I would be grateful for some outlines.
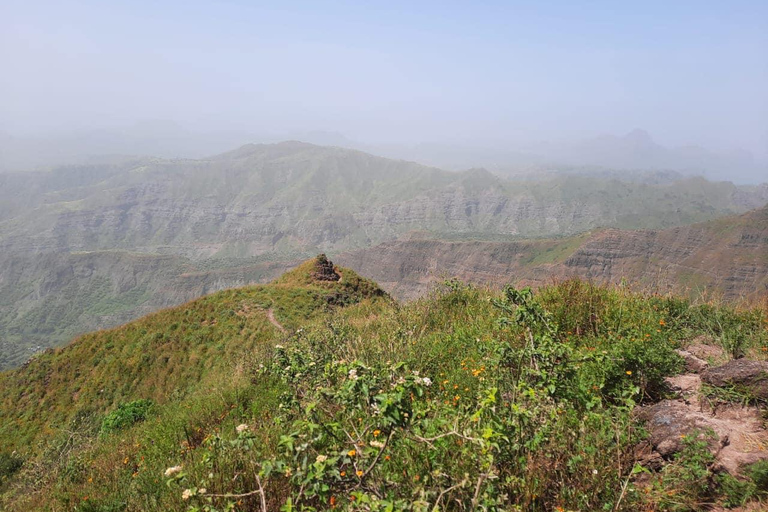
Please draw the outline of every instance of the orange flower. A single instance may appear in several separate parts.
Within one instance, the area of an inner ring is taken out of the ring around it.
[[[632,375],[632,371],[626,371],[626,373],[629,377],[630,376]]]
[[[347,453],[349,457],[354,457],[356,455],[356,451],[354,448]]]
[[[331,507],[335,507],[336,503],[336,500],[335,496],[331,496],[330,499],[330,503]]]
[[[378,437],[381,433],[381,431],[377,429],[378,430],[374,430],[373,433],[374,437]]]
[[[358,470],[356,473],[356,474],[358,477],[362,477],[364,473],[362,470]]]
[[[341,471],[340,474],[341,478],[342,477],[346,476],[346,471]]]

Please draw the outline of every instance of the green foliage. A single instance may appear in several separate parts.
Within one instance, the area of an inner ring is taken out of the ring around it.
[[[145,420],[147,416],[150,412],[154,404],[151,400],[143,399],[133,401],[118,405],[117,409],[107,414],[104,418],[101,424],[101,434],[107,434],[129,427],[138,422]]]
[[[765,469],[755,465],[751,482],[715,475],[705,435],[685,439],[686,449],[659,474],[645,475],[647,488],[633,484],[641,469],[635,463],[634,449],[645,433],[635,425],[631,411],[638,402],[652,400],[663,394],[662,380],[679,369],[678,340],[707,331],[690,302],[666,297],[646,296],[569,281],[534,292],[507,286],[501,294],[452,281],[428,298],[399,306],[349,271],[340,268],[341,282],[305,283],[307,267],[272,285],[221,292],[115,330],[87,335],[67,349],[46,354],[22,369],[0,377],[3,450],[22,453],[26,461],[0,496],[2,510],[167,510],[171,511],[276,510],[420,510],[469,509],[534,511],[585,510],[694,510],[702,502],[733,505],[762,492]],[[107,435],[99,435],[105,416],[132,418],[129,405],[144,399],[153,401],[152,413]],[[761,337],[757,326],[747,323],[747,351]],[[327,299],[338,293],[353,299],[341,305]],[[268,312],[287,332],[269,322]]]
[[[24,268],[24,272],[6,271],[0,289],[0,368],[17,367],[38,351],[64,344],[82,332],[120,324],[145,312],[178,303],[222,282],[262,282],[277,274],[290,261],[307,257],[311,247],[325,247],[340,252],[391,240],[406,232],[421,231],[442,239],[510,239],[508,232],[524,237],[583,235],[531,243],[519,261],[524,267],[562,262],[585,241],[585,232],[598,227],[661,228],[707,220],[740,212],[763,197],[760,189],[691,178],[657,184],[581,175],[559,175],[540,181],[507,181],[482,170],[448,172],[403,161],[390,160],[356,152],[292,142],[274,145],[251,145],[215,158],[200,160],[129,159],[112,165],[75,166],[21,175],[3,174],[7,180],[0,189],[0,236],[4,249],[0,263],[4,269]],[[456,193],[467,199],[466,215],[444,215]],[[715,223],[707,230],[717,236],[728,230],[735,232],[744,219],[730,219],[727,224]],[[240,212],[243,205],[249,205],[248,215],[207,215],[211,208],[227,212]],[[414,199],[425,207],[422,215],[404,215]],[[680,279],[701,283],[699,273],[681,271]],[[272,247],[268,254],[252,258],[254,247]],[[508,208],[524,200],[533,207],[515,211]],[[542,211],[557,212],[556,222],[545,221]],[[383,207],[396,219],[380,223]],[[214,246],[216,254],[202,262],[200,256]],[[51,254],[28,256],[30,246]],[[590,215],[580,215],[586,203],[591,205]],[[116,198],[129,196],[134,199],[125,203]],[[711,286],[721,286],[710,278],[704,279]],[[178,255],[195,255],[194,262]],[[730,254],[739,244],[728,244]]]
[[[10,453],[1,452],[0,455],[0,485],[1,485],[18,471],[20,470],[24,462],[23,458],[22,458],[15,453],[8,454]]]
[[[695,510],[699,503],[709,501],[714,493],[714,474],[710,468],[715,459],[708,447],[709,442],[716,441],[717,437],[713,432],[694,432],[682,438],[684,448],[675,456],[674,464],[668,465],[664,468],[661,481],[662,485],[662,496],[665,492],[671,498],[667,500],[663,498],[660,504],[663,509],[675,511],[690,510]]]
[[[768,460],[762,460],[750,465],[747,469],[746,473],[752,481],[754,483],[756,492],[764,495],[768,493]]]

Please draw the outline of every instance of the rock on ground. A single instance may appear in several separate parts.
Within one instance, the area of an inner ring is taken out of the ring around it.
[[[702,374],[702,380],[708,384],[718,387],[725,387],[736,386],[742,388],[750,393],[757,398],[768,399],[768,362],[764,361],[757,361],[745,359],[736,359],[718,367],[705,370]]]
[[[668,459],[683,448],[682,438],[697,431],[704,432],[711,430],[716,436],[709,442],[709,448],[716,458],[716,468],[734,475],[738,474],[741,467],[768,458],[768,434],[762,412],[758,407],[732,404],[714,406],[700,400],[699,393],[702,381],[715,386],[725,386],[737,383],[753,387],[756,391],[768,393],[768,363],[744,360],[735,360],[716,368],[705,369],[701,376],[692,372],[667,379],[671,388],[679,393],[679,398],[662,401],[653,405],[640,408],[636,413],[638,418],[645,422],[650,434],[649,439],[637,448],[638,461],[648,467],[658,469]]]

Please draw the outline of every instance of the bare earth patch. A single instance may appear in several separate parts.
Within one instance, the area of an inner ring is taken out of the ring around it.
[[[645,422],[650,433],[649,440],[637,448],[640,462],[650,467],[658,467],[683,448],[682,438],[696,432],[714,431],[716,437],[710,443],[709,449],[715,456],[716,461],[713,469],[726,471],[732,475],[738,475],[742,467],[768,458],[768,433],[761,408],[736,404],[713,405],[701,398],[702,375],[692,372],[668,378],[667,382],[680,397],[667,400],[639,409],[637,413],[638,417]],[[685,358],[689,370],[701,371],[710,385],[722,385],[736,380],[744,383],[746,369],[754,369],[759,372],[753,376],[761,382],[763,364],[745,360],[736,360],[711,369],[703,357],[711,361],[722,357],[722,351],[715,347],[698,344],[687,348],[680,354]]]

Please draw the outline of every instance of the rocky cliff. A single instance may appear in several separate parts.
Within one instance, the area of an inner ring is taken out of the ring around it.
[[[644,289],[663,292],[672,290],[696,295],[705,292],[730,298],[764,296],[768,291],[768,207],[742,215],[668,230],[600,230],[583,236],[556,240],[541,240],[517,242],[450,242],[435,240],[403,240],[382,244],[372,248],[341,254],[336,258],[340,263],[374,279],[395,296],[407,299],[422,295],[431,285],[448,277],[456,277],[468,281],[498,286],[508,282],[538,285],[558,278],[581,277],[604,283],[618,283],[624,280]]]

